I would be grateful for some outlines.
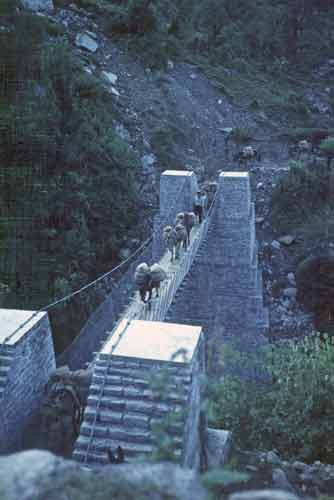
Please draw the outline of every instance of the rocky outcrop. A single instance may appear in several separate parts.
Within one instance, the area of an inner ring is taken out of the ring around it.
[[[21,0],[22,5],[26,8],[33,11],[52,11],[54,8],[53,1],[51,0]]]
[[[223,467],[228,461],[231,449],[232,443],[232,436],[231,432],[219,429],[208,428],[206,433],[207,451],[207,463],[208,469],[213,469]]]
[[[276,450],[264,452],[256,451],[249,452],[235,448],[233,451],[233,457],[238,463],[238,469],[242,472],[246,473],[250,476],[245,484],[241,488],[239,483],[229,487],[229,493],[233,493],[230,500],[244,500],[242,499],[264,500],[268,499],[275,500],[287,500],[291,498],[315,498],[321,495],[332,495],[334,490],[334,465],[324,464],[319,461],[309,464],[295,460],[285,460],[280,457]],[[234,495],[239,489],[246,490],[255,489],[260,490],[257,497],[254,492],[249,497]],[[269,496],[261,490],[267,490],[269,488],[277,492],[282,496]],[[285,496],[281,493],[285,491]]]
[[[256,490],[252,491],[239,492],[229,496],[229,500],[299,500],[295,495],[288,493],[284,491],[276,490],[278,491],[268,490]]]
[[[120,498],[130,500],[162,500],[166,498],[172,498],[176,500],[203,500],[207,498],[206,492],[202,486],[198,477],[191,471],[169,463],[158,463],[154,464],[142,463],[127,465],[127,464],[108,466],[100,472],[92,472],[82,468],[74,462],[62,459],[46,451],[33,450],[0,458],[0,486],[4,491],[4,499],[9,500],[67,500],[71,498],[80,498],[80,500],[105,500],[113,498]],[[112,470],[117,467],[117,474]]]

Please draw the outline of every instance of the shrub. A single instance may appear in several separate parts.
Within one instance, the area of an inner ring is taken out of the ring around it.
[[[117,5],[111,6],[108,10],[110,16],[110,20],[108,23],[108,29],[114,33],[127,33],[142,34],[158,30],[158,21],[156,11],[152,4],[152,0],[130,0],[127,6]]]
[[[209,422],[212,426],[231,430],[238,445],[244,448],[255,448],[276,449],[285,457],[296,457],[307,462],[318,460],[328,463],[334,463],[334,442],[332,438],[334,427],[332,417],[334,406],[332,395],[334,388],[334,347],[332,339],[325,335],[322,341],[318,333],[297,343],[291,341],[281,346],[276,345],[272,349],[268,348],[258,355],[257,362],[264,363],[268,376],[268,383],[259,384],[254,381],[243,379],[235,375],[226,375],[222,382],[212,385],[209,394]],[[247,361],[248,354],[239,356],[238,363]]]
[[[253,134],[249,129],[245,128],[234,128],[230,136],[232,140],[239,144],[247,143],[249,141],[253,138]]]
[[[271,218],[274,229],[279,232],[290,231],[303,226],[315,216],[316,212],[320,210],[328,204],[332,204],[331,184],[330,177],[331,179],[330,171],[327,166],[315,161],[305,165],[299,163],[291,168],[289,172],[277,184],[273,192],[271,202]]]
[[[19,1],[17,0],[0,0],[0,17],[5,16],[7,16],[13,13],[19,5]]]
[[[298,292],[298,300],[302,303],[315,314],[315,324],[318,329],[332,334],[334,314],[334,305],[332,299],[334,291],[334,256],[329,254],[324,253],[323,255],[314,255],[302,261],[297,268],[296,277]]]
[[[328,166],[330,166],[331,162],[334,157],[334,137],[328,137],[327,139],[323,140],[320,144],[320,151],[327,157],[328,161]]]
[[[24,13],[15,16],[13,33],[7,31],[0,49],[4,62],[0,76],[3,96],[1,111],[0,162],[9,166],[6,181],[8,188],[2,183],[0,193],[4,200],[15,190],[15,211],[8,216],[23,215],[32,220],[49,220],[58,213],[70,212],[64,225],[58,228],[48,228],[46,224],[25,225],[22,230],[26,251],[15,260],[15,268],[18,278],[26,272],[25,259],[34,257],[34,262],[44,262],[44,266],[37,264],[32,270],[32,280],[39,291],[39,297],[21,297],[26,308],[38,308],[68,292],[78,288],[114,265],[99,242],[113,238],[111,251],[114,260],[121,245],[122,234],[136,222],[136,194],[134,180],[136,158],[116,132],[113,125],[116,114],[112,99],[94,77],[86,74],[66,43],[51,43],[39,17]],[[74,322],[63,309],[58,316],[66,316],[66,327],[54,316],[56,350],[63,348],[71,341],[87,318],[85,313],[77,314]],[[70,261],[80,255],[80,272],[68,281]],[[21,298],[12,294],[10,307],[22,307]],[[27,184],[16,182],[22,169],[26,171]],[[95,295],[90,293],[90,303],[96,304]],[[34,188],[33,196],[29,189],[32,184]],[[13,256],[3,256],[10,262]]]

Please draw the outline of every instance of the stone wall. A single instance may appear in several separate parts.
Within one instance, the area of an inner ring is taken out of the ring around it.
[[[205,348],[203,332],[193,357],[191,370],[192,380],[191,387],[188,398],[188,413],[184,433],[183,466],[199,471],[204,469],[203,457],[205,446],[204,438],[205,426],[206,422],[201,418],[201,408],[203,388],[202,386],[203,378],[206,372],[205,357]]]
[[[102,344],[108,336],[108,332],[112,331],[124,308],[129,302],[132,295],[136,289],[133,277],[137,265],[142,262],[147,262],[150,266],[153,262],[152,257],[152,245],[148,244],[144,249],[129,265],[122,275],[114,276],[115,281],[115,285],[111,285],[111,290],[109,294],[91,315],[80,331],[77,336],[64,352],[57,356],[57,366],[68,365],[72,370],[76,370],[85,368],[86,364],[93,360],[94,352],[98,352]],[[89,289],[86,293],[90,294]]]
[[[55,368],[55,358],[50,325],[47,313],[42,313],[42,317],[14,343],[10,347],[14,356],[7,377],[6,385],[0,407],[0,413],[2,424],[0,431],[0,453],[6,453],[14,452],[23,448],[24,432],[37,416],[45,385],[51,373]]]
[[[226,341],[238,342],[242,348],[256,348],[266,342],[264,334],[268,326],[268,316],[263,306],[261,273],[258,268],[257,249],[255,234],[255,211],[251,199],[248,173],[234,173],[223,172],[220,176],[215,208],[207,237],[200,247],[191,269],[167,314],[167,321],[200,325],[206,333],[209,349],[213,356],[210,371],[213,376],[212,366],[218,366],[220,351]]]

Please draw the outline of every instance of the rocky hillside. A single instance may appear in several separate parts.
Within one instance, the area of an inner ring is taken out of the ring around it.
[[[276,8],[269,2],[268,11],[252,6],[245,0],[218,9],[216,21],[212,16],[214,2],[204,2],[202,10],[196,10],[192,2],[158,2],[154,8],[149,1],[115,2],[104,0],[82,0],[71,3],[64,0],[26,0],[22,3],[4,3],[1,30],[4,43],[0,53],[5,69],[2,75],[2,97],[5,134],[1,143],[2,164],[9,166],[1,190],[7,222],[1,225],[4,257],[1,280],[11,290],[3,299],[6,307],[40,307],[90,281],[130,254],[150,233],[158,198],[159,174],[166,168],[195,170],[201,181],[216,178],[219,170],[250,169],[257,205],[258,237],[264,250],[266,294],[272,310],[273,334],[301,332],[311,321],[295,304],[294,260],[296,247],[271,242],[283,234],[274,234],[270,218],[271,191],[289,167],[289,146],[315,129],[330,130],[333,126],[333,96],[330,84],[334,69],[334,56],[330,58],[333,11],[325,1],[316,3],[308,10],[296,1],[291,12],[287,3],[281,0]],[[283,29],[275,34],[283,44],[270,46],[267,32],[263,31],[262,45],[254,53],[251,41],[274,13]],[[283,52],[290,21],[296,18],[300,24],[296,52],[291,59]],[[262,162],[240,166],[234,157],[246,143],[261,151]],[[61,350],[78,331],[79,323],[65,338],[57,337],[57,349]],[[323,39],[317,39],[310,19],[316,19],[323,27]],[[249,40],[245,34],[247,11],[251,18]],[[227,39],[237,18],[236,38]],[[225,61],[221,52],[223,44],[226,49]],[[274,55],[266,54],[266,43]],[[186,30],[186,13],[191,22]]]

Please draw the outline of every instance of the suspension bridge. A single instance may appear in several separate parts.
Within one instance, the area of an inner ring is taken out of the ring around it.
[[[90,361],[93,366],[93,378],[80,432],[73,454],[74,459],[92,467],[108,463],[107,450],[121,445],[128,461],[149,456],[156,450],[155,428],[174,416],[168,426],[173,457],[186,466],[200,468],[201,459],[200,404],[201,395],[200,375],[208,373],[206,350],[210,344],[218,364],[220,347],[231,338],[238,338],[244,348],[254,348],[266,342],[265,335],[268,325],[268,315],[262,300],[262,277],[258,267],[255,233],[255,210],[251,198],[248,173],[223,172],[219,177],[216,192],[204,221],[192,230],[190,246],[177,263],[170,263],[162,242],[162,230],[165,225],[172,224],[178,211],[192,211],[192,201],[198,188],[195,174],[187,171],[166,171],[161,175],[160,192],[160,210],[154,221],[153,234],[139,249],[115,270],[109,272],[75,293],[60,300],[68,303],[74,296],[79,297],[102,284],[112,289],[91,315],[73,343],[58,359],[58,364],[68,363],[72,368],[80,368]],[[54,369],[47,332],[50,327],[47,312],[61,301],[30,314],[8,335],[0,337],[0,360],[5,359],[2,379],[4,408],[0,414],[7,434],[10,430],[14,393],[10,391],[10,379],[15,380],[17,348],[32,329],[41,341],[40,328],[44,333],[44,343],[40,349],[40,356],[48,361],[44,366],[44,378]],[[134,271],[139,262],[159,262],[166,270],[168,278],[160,289],[160,297],[153,300],[150,308],[141,303],[133,284]],[[161,373],[168,373],[168,382],[163,393],[156,393],[151,386]],[[43,381],[33,372],[36,382],[33,408],[38,402],[37,393]],[[21,396],[20,403],[16,402],[16,414],[20,416],[20,409],[30,400]],[[124,269],[121,279],[113,283],[113,277],[120,267]],[[30,367],[32,361],[27,357],[25,366]],[[26,415],[21,411],[22,426]]]

